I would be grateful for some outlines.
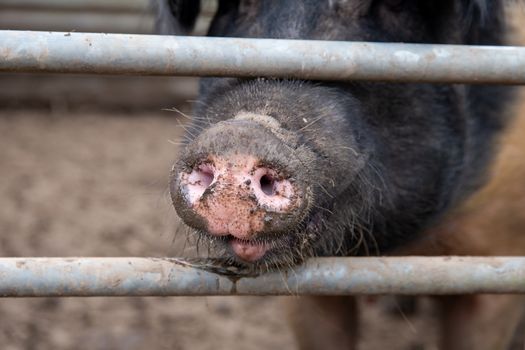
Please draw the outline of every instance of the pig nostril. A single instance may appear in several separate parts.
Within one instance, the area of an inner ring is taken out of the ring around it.
[[[182,172],[180,174],[180,188],[186,199],[189,204],[193,205],[199,201],[208,188],[213,184],[216,176],[214,167],[209,164],[203,164],[193,167],[190,173]]]
[[[275,192],[274,188],[275,182],[273,178],[268,175],[263,175],[260,180],[260,186],[263,193],[269,196],[271,196],[275,194]]]
[[[214,179],[214,175],[212,169],[208,167],[204,167],[200,166],[197,170],[198,179],[200,183],[200,185],[206,188],[212,183]]]
[[[204,189],[208,188],[214,179],[214,173],[213,168],[207,165],[200,165],[192,171],[189,178],[190,182],[190,185],[196,186],[200,188]]]
[[[204,171],[201,171],[200,175],[201,181],[201,185],[207,188],[213,181],[214,177],[213,173]]]

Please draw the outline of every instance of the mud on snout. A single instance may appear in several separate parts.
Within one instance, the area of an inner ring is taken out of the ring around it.
[[[173,169],[170,186],[173,203],[178,214],[184,222],[220,250],[235,261],[242,264],[265,265],[281,265],[289,263],[301,255],[300,244],[313,198],[310,182],[309,166],[312,156],[309,151],[299,144],[299,136],[282,128],[272,117],[243,113],[234,118],[214,124],[189,143]]]

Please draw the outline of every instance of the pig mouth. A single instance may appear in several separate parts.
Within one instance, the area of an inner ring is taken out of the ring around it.
[[[237,238],[231,235],[227,235],[227,242],[229,247],[237,257],[244,261],[251,263],[255,262],[263,258],[272,247],[272,243],[260,241],[261,240],[248,240]]]
[[[293,266],[299,264],[305,258],[312,255],[311,249],[315,240],[314,235],[308,232],[308,229],[301,225],[301,229],[295,230],[288,233],[269,233],[259,234],[250,238],[239,238],[233,235],[229,234],[222,236],[216,236],[201,230],[196,231],[199,242],[206,244],[210,247],[214,255],[225,257],[228,263],[234,265],[248,267],[260,273]]]
[[[278,251],[284,247],[289,245],[294,239],[292,234],[283,234],[275,235],[267,234],[249,239],[239,238],[230,234],[218,237],[205,232],[200,232],[200,236],[206,240],[213,243],[219,249],[227,252],[230,257],[236,262],[242,264],[259,264],[270,259],[270,257],[278,255]]]

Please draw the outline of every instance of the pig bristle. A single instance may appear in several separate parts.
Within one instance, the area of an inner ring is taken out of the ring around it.
[[[193,130],[189,127],[185,126],[180,120],[176,120],[177,124],[185,131],[185,135],[188,135],[192,137],[187,137],[188,142],[190,142],[194,139],[197,137],[195,136],[199,134],[194,132],[196,131],[194,130]]]
[[[186,145],[185,144],[185,143],[181,141],[179,141],[168,139],[167,142],[173,145],[178,147]]]

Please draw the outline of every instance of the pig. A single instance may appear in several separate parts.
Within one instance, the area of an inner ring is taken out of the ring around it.
[[[261,272],[292,267],[313,256],[346,256],[414,253],[428,255],[454,241],[447,232],[447,222],[455,222],[454,214],[478,192],[487,181],[500,136],[511,120],[508,108],[513,98],[512,88],[501,86],[446,84],[310,81],[261,77],[256,79],[204,78],[200,81],[199,96],[184,147],[171,172],[170,193],[177,213],[195,236],[228,262]],[[287,0],[277,1],[221,0],[208,31],[208,36],[476,45],[503,45],[506,33],[502,1],[476,0]],[[521,299],[504,296],[496,301],[489,296],[457,296],[438,299],[443,311],[441,349],[492,349],[509,344],[523,309]],[[304,297],[290,301],[290,316],[300,349],[351,349],[356,347],[358,335],[358,309],[353,297]],[[199,11],[199,0],[158,0],[158,31],[163,34],[184,34],[192,29]],[[483,328],[506,312],[509,316],[494,339]],[[440,249],[439,254],[473,254],[475,243],[462,240],[460,249]],[[490,249],[483,254],[502,252]]]

